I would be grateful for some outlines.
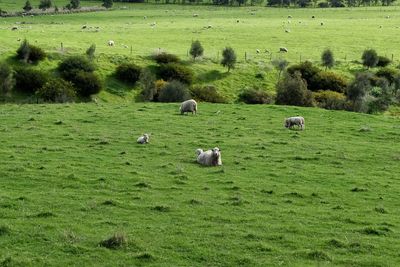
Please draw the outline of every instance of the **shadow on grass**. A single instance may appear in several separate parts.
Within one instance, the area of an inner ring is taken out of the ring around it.
[[[212,70],[204,73],[202,73],[197,76],[197,80],[203,82],[207,82],[205,83],[212,82],[218,80],[220,80],[228,76],[230,74],[226,72],[222,73],[220,71],[216,70]]]

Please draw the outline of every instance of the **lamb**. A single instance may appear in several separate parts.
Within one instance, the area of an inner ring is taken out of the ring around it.
[[[113,40],[109,40],[108,42],[108,46],[114,46],[115,42]]]
[[[210,150],[204,151],[202,149],[198,149],[196,150],[197,158],[197,162],[202,165],[207,166],[221,166],[222,164],[221,154],[221,150],[217,147],[214,148]]]
[[[137,143],[141,144],[145,144],[149,143],[149,136],[148,134],[144,134],[137,139]]]
[[[185,101],[181,103],[180,110],[181,115],[182,115],[186,112],[191,112],[192,114],[196,114],[197,112],[197,103],[194,99],[190,99],[190,100]]]
[[[290,129],[295,125],[297,125],[302,130],[304,130],[305,126],[305,122],[304,118],[300,116],[295,116],[297,117],[293,117],[285,118],[285,120],[284,124],[285,128],[290,128]]]
[[[279,50],[279,52],[288,52],[288,49],[284,47],[280,47]]]

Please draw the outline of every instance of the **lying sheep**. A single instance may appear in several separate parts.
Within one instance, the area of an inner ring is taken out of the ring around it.
[[[222,165],[221,152],[219,148],[217,147],[214,148],[210,150],[204,151],[202,149],[198,149],[196,150],[197,158],[197,162],[202,165],[209,166],[220,166]]]
[[[180,110],[181,115],[182,115],[186,112],[191,112],[192,114],[196,114],[197,112],[197,102],[195,100],[191,99],[186,101],[185,101],[181,103]]]
[[[293,117],[285,118],[284,126],[291,129],[293,126],[297,125],[302,130],[304,130],[305,126],[305,122],[304,118],[300,116],[295,116],[297,117]]]
[[[147,134],[145,134],[141,136],[137,139],[137,143],[141,144],[145,144],[149,143],[149,135]]]

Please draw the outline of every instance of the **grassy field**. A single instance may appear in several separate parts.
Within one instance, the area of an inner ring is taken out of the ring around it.
[[[37,68],[50,69],[55,67],[60,58],[61,43],[63,43],[63,54],[83,54],[92,43],[96,44],[96,49],[99,72],[106,81],[106,90],[102,96],[108,101],[114,101],[110,93],[117,93],[131,99],[135,93],[125,85],[118,83],[110,77],[117,64],[125,60],[131,60],[142,66],[153,64],[147,57],[160,49],[178,55],[187,62],[195,72],[197,84],[213,84],[231,101],[235,100],[237,93],[247,87],[259,87],[273,92],[278,75],[270,63],[271,59],[283,57],[293,63],[308,59],[318,63],[323,50],[328,47],[332,49],[338,64],[333,69],[351,78],[353,72],[364,69],[353,61],[359,61],[365,48],[375,48],[380,55],[385,55],[394,59],[393,67],[398,65],[400,57],[400,49],[397,45],[400,41],[400,18],[397,7],[350,8],[334,9],[285,9],[258,7],[233,7],[195,6],[139,4],[118,4],[113,11],[103,12],[48,16],[1,18],[0,31],[0,57],[5,58],[14,55],[20,41],[26,38],[32,43],[44,48],[50,55],[48,60],[40,64]],[[218,63],[221,59],[221,50],[227,46],[232,46],[236,51],[238,58],[237,68],[230,74]],[[192,40],[200,40],[205,50],[204,59],[193,63],[187,55]],[[23,7],[23,1],[1,1],[0,7],[8,6],[10,10]],[[290,51],[286,54],[278,53],[279,47],[286,47]],[[115,47],[108,47],[106,42],[111,39],[115,41]],[[256,74],[262,74],[265,78],[255,79]],[[11,26],[19,26],[19,30],[12,31]],[[84,2],[85,6],[96,2]],[[156,21],[155,28],[149,25]],[[263,53],[266,48],[271,53]],[[193,17],[194,12],[200,16]],[[258,48],[262,53],[256,54]],[[38,4],[33,0],[33,6]],[[288,15],[293,17],[288,21]],[[81,29],[84,24],[87,28]]]
[[[397,266],[400,258],[399,169],[399,118],[295,107],[200,104],[198,116],[179,116],[177,104],[138,104],[6,105],[0,106],[0,162],[0,248],[0,263],[6,266],[224,266],[312,266],[316,265],[371,266]],[[222,151],[223,166],[211,168],[201,167],[195,163],[195,148],[207,149],[218,145]],[[306,117],[306,131],[283,129],[283,117],[298,114]],[[121,248],[111,250],[98,244],[118,232],[128,240]],[[152,133],[150,145],[137,145],[135,139],[144,132]]]

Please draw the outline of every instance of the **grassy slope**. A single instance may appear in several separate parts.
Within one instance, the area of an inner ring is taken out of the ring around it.
[[[0,141],[0,177],[0,260],[25,266],[52,265],[103,265],[196,266],[271,265],[302,266],[330,261],[336,265],[395,266],[400,256],[399,177],[399,118],[291,107],[199,104],[199,116],[178,116],[176,104],[142,104],[123,105],[0,105]],[[194,163],[196,147],[209,148],[217,145],[222,149],[224,167],[203,168]],[[129,245],[123,249],[111,250],[99,247],[98,243],[116,232],[122,232],[129,238]],[[306,119],[306,130],[302,132],[284,129],[282,125],[284,116],[302,114]],[[151,144],[143,146],[137,145],[134,140],[144,132],[152,132]]]
[[[293,63],[308,59],[319,61],[321,52],[329,46],[334,52],[336,59],[341,62],[335,69],[351,78],[351,72],[361,70],[362,66],[349,62],[360,59],[363,50],[370,47],[375,48],[381,54],[390,57],[393,53],[396,65],[400,56],[399,47],[393,44],[400,43],[398,7],[343,9],[286,9],[254,7],[233,8],[229,7],[129,4],[124,4],[128,9],[118,11],[118,4],[115,11],[54,16],[2,18],[0,28],[0,53],[2,58],[13,55],[19,44],[18,39],[27,38],[32,43],[42,47],[51,54],[50,59],[37,67],[47,69],[56,67],[61,42],[66,52],[83,54],[92,43],[96,44],[98,57],[99,71],[105,79],[108,92],[118,92],[130,99],[134,96],[128,87],[108,78],[117,64],[127,58],[143,66],[153,64],[146,57],[160,48],[176,54],[188,61],[187,52],[192,40],[199,39],[205,48],[205,60],[191,65],[197,76],[196,84],[215,84],[230,100],[234,100],[238,92],[244,88],[255,86],[273,91],[277,76],[270,63],[270,58],[284,57]],[[228,75],[219,63],[222,48],[229,45],[236,50],[238,57],[237,69]],[[282,45],[290,49],[286,55],[280,55],[277,51]],[[272,51],[272,56],[262,53],[256,55],[256,49]],[[2,0],[10,5],[22,6],[23,2],[17,1],[13,2]],[[16,32],[10,30],[14,24],[24,22]],[[256,73],[265,73],[265,79],[254,79]],[[108,47],[106,42],[111,39],[115,41],[116,47]],[[106,93],[103,98],[114,102],[114,97]],[[289,14],[293,17],[289,25],[287,17]],[[149,24],[157,21],[157,26],[153,28]],[[212,29],[204,29],[207,25],[212,25]],[[87,29],[83,30],[81,25],[88,25]],[[192,17],[193,13],[198,13],[199,17]],[[246,52],[248,61],[243,61]],[[290,29],[291,33],[285,33],[285,29]],[[256,15],[250,15],[255,9]],[[132,55],[129,49],[132,45]],[[317,16],[312,20],[311,15]]]

